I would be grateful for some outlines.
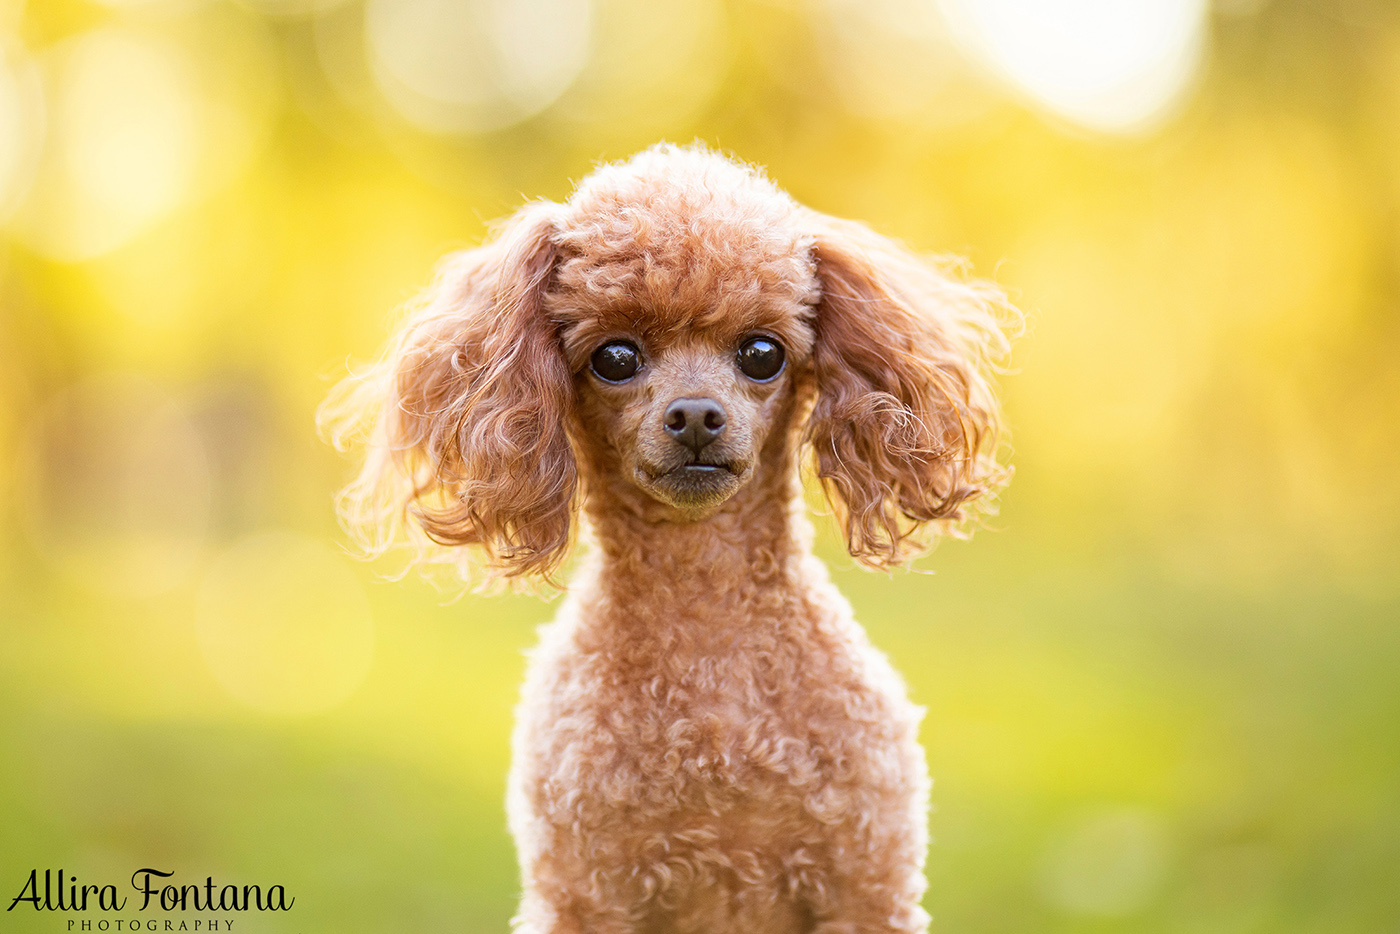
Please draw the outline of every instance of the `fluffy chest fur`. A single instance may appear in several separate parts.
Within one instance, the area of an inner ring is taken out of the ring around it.
[[[920,811],[928,780],[916,734],[920,710],[908,702],[900,679],[870,643],[814,560],[806,560],[789,588],[768,587],[697,607],[668,603],[664,591],[631,605],[597,599],[596,581],[587,582],[543,634],[531,661],[518,718],[509,806],[512,828],[540,872],[584,860],[633,893],[652,913],[693,915],[698,930],[719,930],[739,891],[765,891],[765,905],[795,925],[795,892],[810,900],[832,859],[832,832],[871,847],[877,816],[892,809]]]

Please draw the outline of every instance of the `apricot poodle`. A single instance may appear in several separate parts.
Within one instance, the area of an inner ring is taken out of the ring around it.
[[[865,227],[802,208],[757,170],[699,147],[658,146],[587,176],[567,203],[526,204],[488,245],[451,256],[378,365],[344,382],[325,409],[339,440],[366,444],[366,465],[342,505],[372,551],[415,537],[423,559],[457,561],[476,545],[476,578],[551,578],[581,525],[588,547],[529,664],[513,742],[507,811],[520,859],[524,895],[513,925],[520,934],[922,932],[928,776],[916,733],[921,714],[883,654],[874,649],[811,550],[798,467],[807,448],[855,559],[877,568],[906,562],[939,531],[957,530],[1008,472],[996,461],[997,410],[987,371],[1006,349],[1000,293],[911,254]]]

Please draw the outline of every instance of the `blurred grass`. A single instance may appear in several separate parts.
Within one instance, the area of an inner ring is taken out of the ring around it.
[[[887,49],[833,52],[838,38],[879,36],[840,4],[738,2],[692,8],[602,3],[593,62],[560,101],[510,127],[449,137],[414,128],[377,93],[356,48],[360,4],[170,3],[108,7],[72,0],[16,5],[0,5],[0,36],[35,55],[49,118],[34,182],[0,232],[0,881],[13,896],[34,866],[122,884],[137,866],[164,866],[193,879],[284,884],[299,901],[290,916],[243,919],[261,931],[504,930],[517,889],[501,801],[512,707],[526,648],[555,605],[523,597],[445,599],[423,581],[387,582],[354,565],[374,620],[374,660],[362,684],[311,713],[274,713],[240,703],[206,662],[197,610],[210,570],[234,545],[271,528],[334,548],[331,496],[348,467],[314,437],[311,413],[347,360],[372,356],[396,307],[424,283],[441,253],[472,242],[524,197],[562,198],[597,159],[620,158],[658,138],[703,138],[762,164],[801,201],[866,221],[924,250],[958,252],[1011,289],[1031,320],[1004,386],[1018,473],[991,528],[926,560],[935,575],[871,575],[854,570],[823,527],[820,546],[861,618],[929,709],[924,735],[936,781],[928,906],[940,931],[1366,932],[1400,928],[1400,347],[1400,161],[1400,17],[1382,2],[1223,4],[1208,16],[1209,52],[1178,110],[1136,135],[1110,136],[1074,125],[971,69],[905,111],[863,108],[856,74]],[[90,257],[55,256],[53,238],[75,219],[52,192],[91,151],[64,154],[62,62],[47,57],[69,38],[116,27],[185,63],[193,107],[190,125],[134,109],[131,124],[192,141],[188,184],[155,212],[122,197],[166,184],[121,161],[103,235],[121,237]],[[677,65],[646,84],[629,55],[671,43]],[[50,930],[15,910],[5,929]],[[334,665],[333,650],[287,665]],[[120,575],[93,573],[106,548]]]

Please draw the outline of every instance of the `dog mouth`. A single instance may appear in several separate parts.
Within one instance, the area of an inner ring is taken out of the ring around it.
[[[738,473],[731,464],[714,464],[697,461],[693,461],[674,468],[667,473],[672,474],[679,473],[686,476],[701,476],[711,473],[725,472],[732,473]]]
[[[671,466],[659,466],[643,463],[639,468],[652,482],[674,479],[714,477],[721,478],[725,475],[737,475],[743,472],[741,467],[731,462],[712,462],[694,459]]]
[[[693,459],[679,464],[660,466],[644,463],[638,465],[637,474],[643,488],[673,505],[691,508],[713,505],[728,498],[740,485],[746,472],[744,465],[734,462],[712,462]]]

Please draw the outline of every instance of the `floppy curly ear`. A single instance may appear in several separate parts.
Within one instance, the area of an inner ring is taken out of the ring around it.
[[[814,257],[822,295],[816,311],[815,369],[817,397],[807,430],[820,480],[843,528],[849,553],[867,566],[885,567],[906,562],[928,544],[934,529],[956,530],[973,505],[1003,481],[1010,472],[995,461],[1000,415],[988,372],[1009,347],[998,313],[1008,309],[1000,292],[990,286],[961,282],[932,261],[925,261],[862,225],[813,213]]]
[[[423,536],[441,546],[478,545],[486,552],[490,576],[551,575],[570,544],[577,474],[565,424],[574,393],[556,329],[543,313],[542,300],[557,255],[553,239],[559,205],[541,201],[521,209],[490,244],[445,258],[434,283],[411,313],[379,364],[342,382],[324,406],[320,416],[338,447],[360,435],[369,446],[362,472],[340,495],[341,514],[370,554],[382,553],[406,532],[424,546]],[[464,565],[464,549],[424,549],[418,557]]]

